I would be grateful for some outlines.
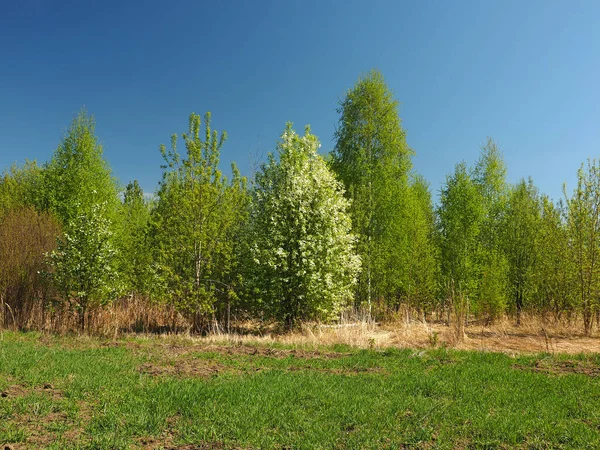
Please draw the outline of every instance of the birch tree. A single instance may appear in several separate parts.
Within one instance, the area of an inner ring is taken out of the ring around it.
[[[488,138],[487,142],[481,149],[480,155],[472,172],[472,178],[480,193],[483,211],[483,216],[479,238],[479,253],[481,272],[481,278],[476,300],[474,304],[474,312],[487,318],[490,322],[502,315],[506,308],[508,292],[508,262],[502,244],[502,226],[506,211],[508,199],[508,185],[506,181],[507,168],[499,148],[492,139]]]
[[[406,200],[408,191],[408,177],[411,167],[412,150],[408,147],[398,111],[398,104],[380,72],[372,71],[360,78],[354,87],[348,91],[338,110],[340,116],[339,125],[335,133],[336,144],[332,156],[331,167],[345,187],[346,197],[352,201],[350,209],[354,233],[358,238],[357,248],[364,266],[357,287],[356,297],[359,304],[368,304],[369,310],[374,299],[383,300],[394,306],[406,293],[409,259]]]
[[[438,211],[438,221],[442,261],[442,274],[450,302],[450,307],[454,311],[456,318],[458,338],[462,338],[464,324],[470,307],[478,292],[481,278],[481,258],[480,235],[485,215],[480,191],[470,176],[465,163],[461,163],[456,166],[453,174],[447,176],[445,184],[441,191],[440,204]]]
[[[586,171],[583,164],[578,172],[577,185],[571,197],[567,200],[568,210],[568,222],[574,266],[576,273],[576,284],[578,305],[583,318],[584,326],[584,331],[588,336],[591,332],[593,321],[593,312],[598,306],[597,302],[600,295],[600,165],[596,159],[588,161]]]
[[[536,286],[534,279],[535,273],[538,269],[539,256],[538,251],[540,244],[541,206],[538,192],[530,178],[528,181],[522,180],[514,187],[510,195],[506,216],[503,221],[504,237],[504,249],[508,259],[509,267],[510,291],[517,317],[517,324],[520,324],[522,310],[526,305],[527,300],[532,301]]]

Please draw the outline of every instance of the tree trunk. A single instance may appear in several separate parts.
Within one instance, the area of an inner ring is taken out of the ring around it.
[[[87,308],[87,304],[86,306],[87,301],[83,300],[80,306],[79,315],[79,324],[80,330],[83,334],[85,331],[86,318]]]
[[[591,334],[592,322],[593,317],[592,316],[592,312],[589,303],[589,299],[584,302],[583,314],[584,326],[584,332],[587,337]]]
[[[227,298],[227,326],[227,333],[230,334],[230,326],[231,308],[231,300],[229,296]]]
[[[519,284],[516,295],[516,310],[517,320],[516,322],[519,327],[521,324],[521,317],[523,305],[523,298],[521,290]]]

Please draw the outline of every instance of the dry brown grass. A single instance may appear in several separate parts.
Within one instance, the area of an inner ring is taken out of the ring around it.
[[[305,324],[294,332],[278,333],[275,328],[266,327],[261,332],[249,333],[225,333],[216,328],[204,337],[186,333],[176,335],[164,334],[157,337],[170,342],[179,341],[183,343],[208,345],[255,344],[264,345],[281,344],[307,348],[340,344],[360,348],[420,348],[445,347],[458,349],[502,352],[511,354],[522,353],[600,353],[600,333],[596,332],[591,336],[584,336],[579,322],[573,324],[563,323],[549,324],[538,317],[532,316],[523,316],[521,325],[517,326],[512,318],[505,318],[491,325],[485,325],[473,323],[465,328],[465,340],[457,341],[454,329],[442,323],[430,323],[407,315],[401,320],[380,324],[362,317],[347,317],[337,325]],[[257,329],[257,324],[245,324],[245,329]],[[157,335],[145,335],[152,339]]]
[[[438,322],[425,320],[422,316],[406,308],[396,313],[391,321],[379,323],[369,319],[368,315],[354,312],[346,314],[338,324],[326,325],[315,323],[306,323],[292,332],[283,333],[277,325],[255,321],[235,322],[235,332],[227,333],[215,322],[205,337],[193,334],[190,322],[173,308],[165,305],[152,304],[141,298],[124,298],[106,307],[91,310],[86,333],[114,338],[129,334],[216,344],[231,344],[254,343],[266,345],[277,343],[305,347],[341,344],[359,348],[428,348],[442,346],[451,348],[514,353],[576,353],[587,352],[600,353],[600,332],[596,328],[591,336],[583,336],[581,320],[574,318],[570,321],[554,322],[535,315],[522,315],[521,325],[517,326],[513,318],[506,317],[490,325],[481,322],[472,322],[466,326],[463,340],[457,340],[454,327]],[[41,326],[34,328],[61,334],[77,330],[77,314],[73,311],[57,310],[50,314],[46,314],[44,323],[37,321]]]

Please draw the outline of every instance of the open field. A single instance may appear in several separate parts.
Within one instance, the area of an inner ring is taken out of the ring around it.
[[[0,336],[0,441],[6,448],[109,449],[341,448],[600,448],[600,354],[518,354],[445,349],[360,349],[346,345],[316,346],[305,343],[231,342],[180,337],[131,337],[114,341],[85,337],[58,337],[32,333],[3,332]]]

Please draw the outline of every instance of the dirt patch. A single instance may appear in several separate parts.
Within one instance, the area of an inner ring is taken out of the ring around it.
[[[227,447],[221,442],[204,442],[206,443],[194,444],[185,445],[177,446],[165,447],[166,450],[220,450],[232,447]]]
[[[171,376],[185,378],[200,378],[207,379],[225,373],[239,374],[245,372],[250,372],[254,373],[278,369],[265,367],[249,367],[242,370],[235,368],[225,366],[212,361],[187,359],[189,360],[177,360],[173,361],[169,364],[151,363],[145,363],[138,368],[140,372],[154,377],[165,376]],[[386,370],[380,367],[364,368],[359,367],[341,368],[327,368],[304,366],[292,366],[283,369],[290,372],[316,372],[337,375],[383,374],[387,374]]]
[[[43,416],[37,416],[29,414],[20,415],[10,422],[25,430],[28,434],[27,441],[28,446],[40,447],[44,448],[57,441],[57,437],[53,432],[48,432],[47,425],[67,424],[71,425],[69,420],[64,412],[52,412]]]
[[[292,357],[302,359],[337,359],[349,356],[349,353],[327,352],[316,350],[311,351],[298,349],[277,349],[265,347],[242,345],[165,345],[157,348],[159,348],[161,352],[170,356],[180,356],[195,353],[218,353],[224,355],[268,357],[272,358],[281,359]]]
[[[359,367],[343,368],[319,368],[311,367],[291,366],[285,370],[292,372],[298,371],[315,372],[331,374],[338,375],[351,375],[374,374],[389,374],[384,368],[378,367],[363,368]]]
[[[18,384],[13,384],[6,389],[0,392],[0,398],[9,398],[7,399],[22,397],[26,396],[33,393],[48,395],[54,400],[59,400],[64,398],[62,392],[56,389],[50,384],[44,384],[43,386],[33,387],[26,387],[22,385]]]
[[[220,441],[213,441],[211,442],[205,441],[194,444],[177,445],[173,444],[173,435],[169,434],[169,437],[154,439],[156,438],[145,438],[140,440],[139,442],[143,450],[219,450],[252,450],[249,448],[245,448],[236,446],[228,445]]]
[[[526,370],[555,375],[579,374],[591,377],[596,377],[600,376],[600,367],[594,364],[585,361],[567,360],[563,361],[539,360],[533,366],[515,365],[514,367],[521,370]]]
[[[195,444],[189,444],[177,446],[166,446],[164,450],[252,450],[252,447],[243,447],[232,445],[227,445],[224,443],[219,441],[211,442],[206,441]]]
[[[212,361],[187,359],[189,360],[178,360],[163,364],[157,363],[145,363],[138,369],[142,373],[153,376],[165,376],[188,377],[209,378],[226,371],[231,372],[231,369]]]

